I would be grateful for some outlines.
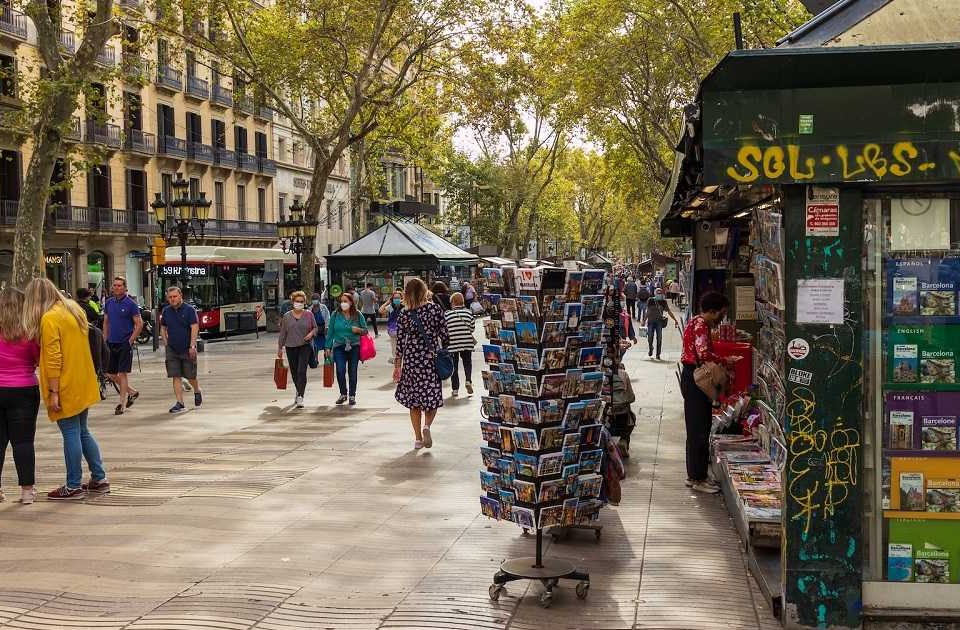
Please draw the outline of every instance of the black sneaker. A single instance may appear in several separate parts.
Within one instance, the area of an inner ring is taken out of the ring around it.
[[[354,397],[350,397],[352,398],[349,398],[349,405],[351,406],[355,406],[356,404],[356,400]]]
[[[195,407],[200,408],[202,405],[202,392],[198,391],[194,393],[194,401]]]
[[[169,413],[174,414],[181,413],[187,411],[183,403],[178,401],[176,404],[169,409]]]
[[[347,400],[347,396],[341,396],[337,399],[335,404],[340,405],[344,404]]]

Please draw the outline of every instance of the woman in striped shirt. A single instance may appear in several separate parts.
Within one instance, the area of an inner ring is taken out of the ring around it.
[[[460,383],[458,363],[462,360],[465,379],[465,385],[468,395],[472,395],[474,392],[471,380],[472,370],[472,363],[471,356],[476,344],[474,336],[475,320],[473,313],[465,306],[463,294],[456,292],[450,297],[451,309],[445,313],[445,317],[449,336],[449,343],[447,349],[453,361],[454,369],[451,377],[452,393],[454,397],[458,396]]]

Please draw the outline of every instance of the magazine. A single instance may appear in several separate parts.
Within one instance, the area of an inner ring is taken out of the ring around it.
[[[515,480],[513,485],[516,495],[516,500],[520,502],[529,504],[536,503],[537,499],[536,492],[536,485],[535,483],[519,480]]]
[[[549,321],[544,323],[541,343],[545,346],[562,346],[565,340],[566,326],[566,321]]]
[[[500,521],[501,509],[500,501],[486,496],[480,496],[481,507],[481,511],[483,515]]]
[[[539,321],[540,315],[539,307],[535,296],[521,296],[519,299],[519,321],[524,322],[531,322],[536,323]]]
[[[583,278],[583,272],[569,271],[567,274],[565,290],[565,302],[578,302],[580,298]]]
[[[602,372],[597,371],[595,372],[588,372],[583,374],[581,385],[581,396],[594,395],[599,395],[602,389],[604,380],[604,376]]]
[[[903,472],[900,475],[900,510],[909,511],[923,511],[925,507],[924,478],[923,473]]]
[[[547,374],[543,375],[539,394],[540,398],[556,398],[561,397],[563,385],[566,379],[566,374]]]
[[[893,381],[900,383],[912,383],[919,382],[919,369],[918,346],[910,344],[895,344],[894,351]]]
[[[921,420],[921,450],[940,451],[958,451],[957,436],[957,416],[923,416]]]
[[[889,415],[890,419],[890,434],[889,449],[908,450],[913,448],[913,435],[914,413],[911,411],[905,411],[891,410]]]
[[[945,479],[943,478],[932,478],[928,480],[926,488],[926,511],[934,512],[960,513],[960,478]]]
[[[550,506],[552,507],[542,508],[540,511],[540,516],[538,525],[540,529],[546,529],[552,527],[556,527],[561,525],[563,520],[563,505]]]
[[[887,579],[891,581],[908,582],[912,581],[913,561],[911,544],[895,543],[888,543],[887,570]]]
[[[500,425],[496,423],[481,421],[482,439],[487,442],[498,444],[500,443],[500,435],[499,433]]]
[[[505,328],[513,328],[517,322],[517,301],[513,298],[502,298],[499,305],[500,310],[502,325]]]
[[[918,314],[918,302],[917,293],[918,285],[916,277],[893,277],[893,315],[909,316]]]
[[[551,453],[540,456],[537,473],[540,477],[560,474],[564,463],[564,458],[563,453]]]
[[[554,423],[562,420],[564,412],[564,404],[562,400],[557,399],[553,400],[539,400],[539,407],[540,419],[542,423]]]

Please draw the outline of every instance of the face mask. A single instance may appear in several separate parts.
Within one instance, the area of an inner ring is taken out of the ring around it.
[[[301,302],[295,302],[292,307],[296,310],[302,310],[305,308],[305,304]]]
[[[393,299],[393,305],[396,306],[400,306],[401,302],[401,300],[399,299]]]
[[[314,305],[318,305],[320,304],[320,300],[313,300],[312,303]]]
[[[350,303],[348,302],[341,302],[340,305],[341,310],[345,312],[350,310]]]

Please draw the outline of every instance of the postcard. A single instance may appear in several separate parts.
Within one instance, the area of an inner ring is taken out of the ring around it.
[[[563,428],[565,432],[578,431],[581,423],[583,419],[583,415],[586,408],[586,403],[582,401],[578,402],[572,402],[568,403],[563,419]]]
[[[563,400],[540,400],[539,405],[540,419],[542,423],[553,423],[561,421],[564,413],[564,405]]]
[[[480,473],[482,489],[487,492],[498,492],[500,477],[498,473],[482,470]]]
[[[533,477],[537,476],[538,460],[537,456],[519,453],[514,456],[516,467],[516,473],[518,476]]]
[[[517,295],[517,283],[516,274],[517,268],[514,266],[506,266],[502,268],[503,272],[503,280],[504,292],[509,295]]]
[[[951,290],[920,290],[920,314],[924,316],[933,316],[937,317],[957,315],[957,293]],[[895,298],[896,296],[896,284],[895,286]]]
[[[545,320],[550,321],[558,320],[563,317],[563,309],[565,302],[562,296],[545,296],[543,303],[543,315]]]
[[[498,268],[483,268],[481,272],[486,287],[491,288],[498,288],[503,286],[502,271]]]
[[[542,430],[540,436],[540,445],[543,450],[551,450],[563,447],[565,436],[562,427],[550,427]],[[569,434],[571,435],[578,436],[578,434]]]
[[[502,391],[509,393],[514,391],[517,377],[514,365],[510,363],[502,363],[498,365],[497,378],[500,380]]]
[[[576,524],[576,518],[578,502],[578,498],[571,498],[565,500],[563,504],[563,511],[562,526],[569,527]]]
[[[544,323],[541,343],[545,346],[563,346],[566,338],[566,321],[549,321]]]
[[[565,348],[548,348],[543,351],[543,357],[541,363],[541,367],[545,370],[562,370],[566,368],[566,364],[567,354]]]
[[[486,370],[482,370],[481,373],[482,381],[485,388],[491,396],[495,396],[501,393],[501,382],[496,378],[496,374]]]
[[[580,351],[578,366],[585,370],[599,369],[603,354],[603,348],[595,346],[596,347],[583,347]]]
[[[604,295],[585,295],[580,299],[583,306],[581,315],[583,319],[594,319],[600,317],[604,303]]]
[[[599,517],[599,511],[603,503],[598,499],[591,499],[586,501],[580,500],[577,507],[577,517],[576,521],[578,524],[585,523],[595,520]]]
[[[482,405],[481,410],[483,417],[490,419],[498,419],[502,416],[502,412],[500,408],[499,399],[495,396],[481,396]]]
[[[600,294],[603,288],[606,272],[601,269],[588,269],[583,271],[581,287],[582,294]]]
[[[582,369],[568,369],[566,372],[566,376],[562,392],[562,398],[577,398],[580,394],[580,390],[583,373]]]
[[[579,475],[577,483],[577,496],[581,499],[598,498],[600,493],[602,482],[602,476],[598,474],[589,474],[585,475]]]
[[[515,356],[516,347],[514,344],[506,343],[501,343],[500,347],[502,360],[505,362],[515,361]]]
[[[540,312],[536,296],[521,296],[519,299],[519,321],[524,322],[529,322],[538,323],[540,316]]]
[[[512,456],[506,456],[497,459],[496,464],[496,469],[502,474],[506,474],[510,475],[515,474],[515,462]]]
[[[581,474],[599,472],[602,459],[603,451],[602,449],[594,449],[594,450],[581,451],[579,462]]]
[[[594,395],[599,395],[602,390],[604,380],[604,376],[602,372],[597,371],[593,372],[588,372],[583,374],[581,385],[581,396]]]
[[[513,485],[516,495],[516,500],[520,502],[529,504],[536,503],[537,499],[536,487],[535,483],[519,480],[515,480]]]
[[[566,340],[565,347],[567,354],[567,367],[576,367],[579,361],[579,352],[582,347],[586,345],[582,337],[575,335],[573,336],[568,336]]]
[[[481,297],[481,305],[484,309],[484,312],[493,317],[499,317],[500,312],[499,310],[499,306],[501,299],[501,294],[483,294]]]
[[[539,291],[542,284],[541,273],[541,269],[537,268],[519,268],[516,273],[517,288],[521,291]]]
[[[521,396],[532,397],[534,398],[538,396],[538,381],[536,376],[522,374],[517,376],[516,391],[516,395]]]
[[[582,314],[582,304],[577,302],[575,303],[569,302],[564,305],[564,318],[568,330],[573,330],[578,328]]]
[[[540,446],[537,431],[533,429],[521,428],[515,428],[512,430],[513,436],[513,441],[516,448],[533,451],[540,451]]]
[[[507,394],[500,394],[499,399],[503,423],[507,424],[516,425],[518,422],[518,417],[516,412],[515,397]]]
[[[581,295],[583,276],[583,272],[569,271],[567,274],[565,290],[565,302],[578,302]]]
[[[557,398],[561,396],[562,388],[566,378],[565,374],[545,374],[542,378],[539,393],[539,398]]]
[[[531,348],[518,348],[514,351],[514,355],[517,369],[524,370],[532,370],[537,371],[541,369],[538,350]]]
[[[533,509],[514,506],[511,510],[511,515],[514,522],[522,528],[531,530],[535,528],[535,517]]]
[[[482,421],[481,423],[482,437],[484,441],[499,444],[500,440],[500,435],[499,433],[500,425],[496,423]]]
[[[518,416],[519,422],[532,425],[537,425],[541,423],[539,416],[537,402],[515,401],[516,412]]]
[[[513,298],[502,298],[499,304],[502,324],[503,328],[513,328],[517,321],[517,301]]]
[[[510,344],[515,346],[517,342],[516,332],[514,330],[504,329],[500,329],[498,332],[498,337],[502,344]]]
[[[499,427],[500,440],[500,447],[503,454],[512,453],[514,450],[514,445],[512,429],[513,428],[506,426]]]
[[[579,334],[585,344],[597,345],[601,340],[601,336],[603,329],[603,322],[598,320],[586,321],[582,322],[579,330]]]
[[[560,268],[545,267],[541,269],[541,288],[544,292],[549,291],[555,293],[562,292],[565,286],[567,270]]]
[[[501,505],[501,516],[503,520],[510,520],[510,510],[516,502],[516,498],[515,491],[507,489],[501,489],[498,491],[498,495]]]
[[[500,521],[500,504],[499,500],[484,496],[480,496],[481,510],[483,515]]]
[[[537,472],[539,477],[561,474],[564,458],[563,453],[551,453],[549,454],[541,455],[539,459]]]
[[[517,322],[515,326],[518,341],[522,344],[537,345],[539,342],[539,338],[537,332],[537,325],[535,322],[525,321],[523,322]]]
[[[591,425],[587,425],[581,426],[579,430],[580,436],[580,444],[585,446],[588,445],[598,445],[602,428],[602,425],[598,424],[593,424]]]
[[[930,357],[921,358],[920,363],[920,382],[932,384],[952,384],[956,382],[955,360],[952,351],[932,351],[933,354],[943,355],[936,358]],[[925,356],[929,351],[924,351]]]
[[[558,505],[540,509],[538,528],[545,529],[552,527],[557,527],[562,524],[563,516],[563,505]]]
[[[501,455],[501,451],[499,449],[490,447],[481,447],[481,454],[483,463],[485,467],[490,468],[494,467]]]
[[[483,344],[482,349],[485,359],[488,364],[499,364],[502,360],[500,346],[489,344]]]
[[[603,406],[603,401],[599,398],[595,398],[580,402],[586,403],[586,406],[584,410],[584,420],[588,423],[593,423],[599,419]]]
[[[567,465],[572,464],[579,466],[579,455],[580,449],[578,445],[573,445],[562,448],[563,464]]]
[[[562,478],[557,480],[545,481],[540,484],[540,488],[538,498],[538,503],[548,503],[563,498],[566,493],[566,485]]]

